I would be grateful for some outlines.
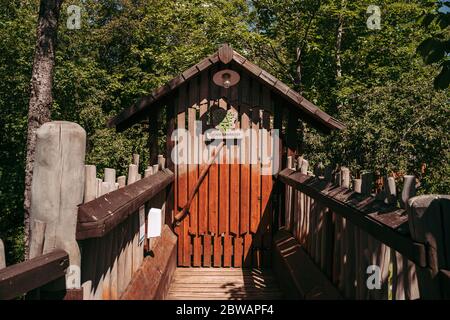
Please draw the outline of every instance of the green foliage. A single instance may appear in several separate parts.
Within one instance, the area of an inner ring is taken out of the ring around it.
[[[440,63],[441,71],[435,78],[434,85],[436,89],[448,89],[450,85],[450,6],[450,2],[438,1],[428,1],[428,3],[431,8],[431,12],[426,13],[422,18],[423,25],[430,31],[431,36],[426,39],[418,46],[417,51],[422,57],[426,64]]]
[[[6,256],[9,263],[20,260],[23,255],[22,236],[23,214],[24,170],[25,148],[27,127],[27,111],[29,95],[28,89],[31,77],[36,19],[36,3],[24,5],[20,4],[21,1],[0,1],[0,74],[1,78],[0,85],[0,202],[1,206],[0,217],[0,237],[5,243]]]
[[[366,26],[368,5],[375,3],[367,1],[321,1],[319,6],[314,2],[290,0],[285,7],[280,4],[279,11],[267,13],[268,7],[275,11],[272,0],[254,0],[260,33],[268,33],[275,38],[275,42],[284,44],[277,57],[269,49],[265,53],[273,63],[273,72],[292,84],[295,78],[293,67],[297,63],[296,48],[305,40],[301,63],[303,71],[302,88],[305,96],[345,123],[348,129],[328,137],[317,135],[314,129],[305,126],[303,153],[313,163],[348,165],[355,174],[366,168],[383,173],[404,173],[415,174],[422,180],[422,193],[450,193],[450,162],[448,89],[438,92],[434,91],[430,79],[438,74],[438,68],[425,65],[416,54],[416,48],[427,36],[427,32],[421,25],[421,18],[429,6],[420,0],[404,2],[391,0],[381,0],[376,3],[381,9],[381,30],[369,30]],[[336,77],[336,34],[340,15],[343,19],[344,33],[341,47],[342,77]],[[287,11],[293,11],[299,6],[303,7],[302,12],[292,13],[298,18],[282,20]],[[285,39],[294,32],[299,38],[291,42]],[[304,39],[304,31],[309,22],[311,33]],[[430,26],[432,31],[437,27]]]

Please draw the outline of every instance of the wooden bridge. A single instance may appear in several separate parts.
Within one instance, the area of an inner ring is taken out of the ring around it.
[[[36,166],[33,174],[30,259],[17,265],[4,267],[0,240],[0,299],[13,299],[24,295],[29,299],[73,299],[96,300],[141,299],[449,299],[450,293],[450,196],[429,195],[415,196],[416,177],[406,175],[400,188],[392,177],[382,177],[381,184],[374,185],[374,175],[369,172],[352,173],[345,166],[331,168],[317,164],[310,169],[308,161],[298,156],[300,147],[296,131],[303,120],[324,133],[343,129],[344,125],[322,111],[290,88],[225,45],[215,53],[121,113],[108,124],[122,131],[137,123],[149,127],[150,166],[141,162],[138,154],[134,155],[126,176],[117,177],[114,169],[106,169],[101,180],[94,165],[85,165],[86,133],[78,125],[66,122],[54,122],[43,125],[37,132]],[[167,150],[157,150],[158,142],[162,137],[167,143]],[[208,140],[220,133],[216,144]],[[165,128],[163,136],[159,136],[161,126]]]

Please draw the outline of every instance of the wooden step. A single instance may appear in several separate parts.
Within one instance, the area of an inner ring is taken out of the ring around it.
[[[227,268],[177,268],[167,298],[169,300],[253,300],[260,299],[264,300],[271,299],[282,299],[283,297],[276,280],[270,270]]]

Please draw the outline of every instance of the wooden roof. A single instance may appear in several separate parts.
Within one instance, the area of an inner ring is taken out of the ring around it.
[[[116,116],[108,121],[108,127],[116,127],[117,130],[121,131],[129,127],[141,119],[141,115],[151,106],[174,90],[200,73],[218,63],[228,64],[234,62],[274,91],[278,93],[312,120],[317,121],[320,125],[321,129],[332,130],[340,130],[345,128],[345,125],[323,111],[285,84],[264,70],[260,68],[232,49],[229,45],[224,44],[217,52],[201,61],[170,81],[166,84],[155,90],[149,95],[143,97],[130,107],[124,110]]]

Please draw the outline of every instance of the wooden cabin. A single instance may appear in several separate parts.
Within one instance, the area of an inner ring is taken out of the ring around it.
[[[150,124],[149,139],[151,164],[157,159],[158,120],[161,114],[165,114],[167,124],[165,157],[168,161],[168,168],[175,172],[172,213],[166,216],[166,221],[177,222],[173,229],[177,236],[177,266],[182,267],[253,268],[271,268],[272,239],[281,204],[277,199],[280,195],[280,188],[275,187],[275,178],[286,165],[287,157],[296,155],[300,144],[297,137],[300,121],[304,121],[324,133],[343,129],[344,125],[323,111],[282,82],[235,51],[227,44],[220,47],[217,52],[201,61],[119,114],[109,122],[109,126],[121,131],[143,121]],[[220,127],[225,121],[229,121],[223,149],[214,151],[214,144],[208,141],[208,132]],[[187,213],[179,218],[183,206]],[[183,151],[175,149],[183,142]],[[230,132],[241,133],[233,136]],[[179,156],[186,157],[180,162]],[[211,159],[216,151],[216,159]]]
[[[223,45],[216,53],[201,61],[149,95],[144,97],[110,121],[109,125],[124,130],[142,120],[149,120],[150,126],[151,145],[155,146],[157,126],[155,119],[162,108],[166,108],[168,128],[166,158],[171,159],[173,144],[171,137],[173,129],[186,129],[192,142],[201,123],[200,144],[205,140],[205,130],[215,127],[229,114],[234,115],[233,129],[253,129],[253,134],[248,134],[238,139],[228,139],[217,160],[211,165],[192,202],[189,213],[176,229],[178,237],[178,265],[186,267],[212,266],[217,267],[255,267],[270,266],[272,231],[274,220],[273,209],[274,178],[283,168],[287,156],[295,154],[299,142],[296,135],[300,121],[305,121],[324,133],[345,128],[343,124],[326,113],[289,87],[236,52],[228,45]],[[184,161],[181,165],[170,162],[169,166],[175,173],[174,209],[183,207],[199,178],[199,174],[206,165],[207,157],[198,161]],[[191,153],[200,151],[190,142],[186,149],[190,160],[198,156]],[[271,168],[272,174],[261,174],[264,169]],[[151,159],[156,159],[156,152],[151,148]],[[278,129],[277,135],[272,135]],[[272,157],[270,161],[263,160]]]

